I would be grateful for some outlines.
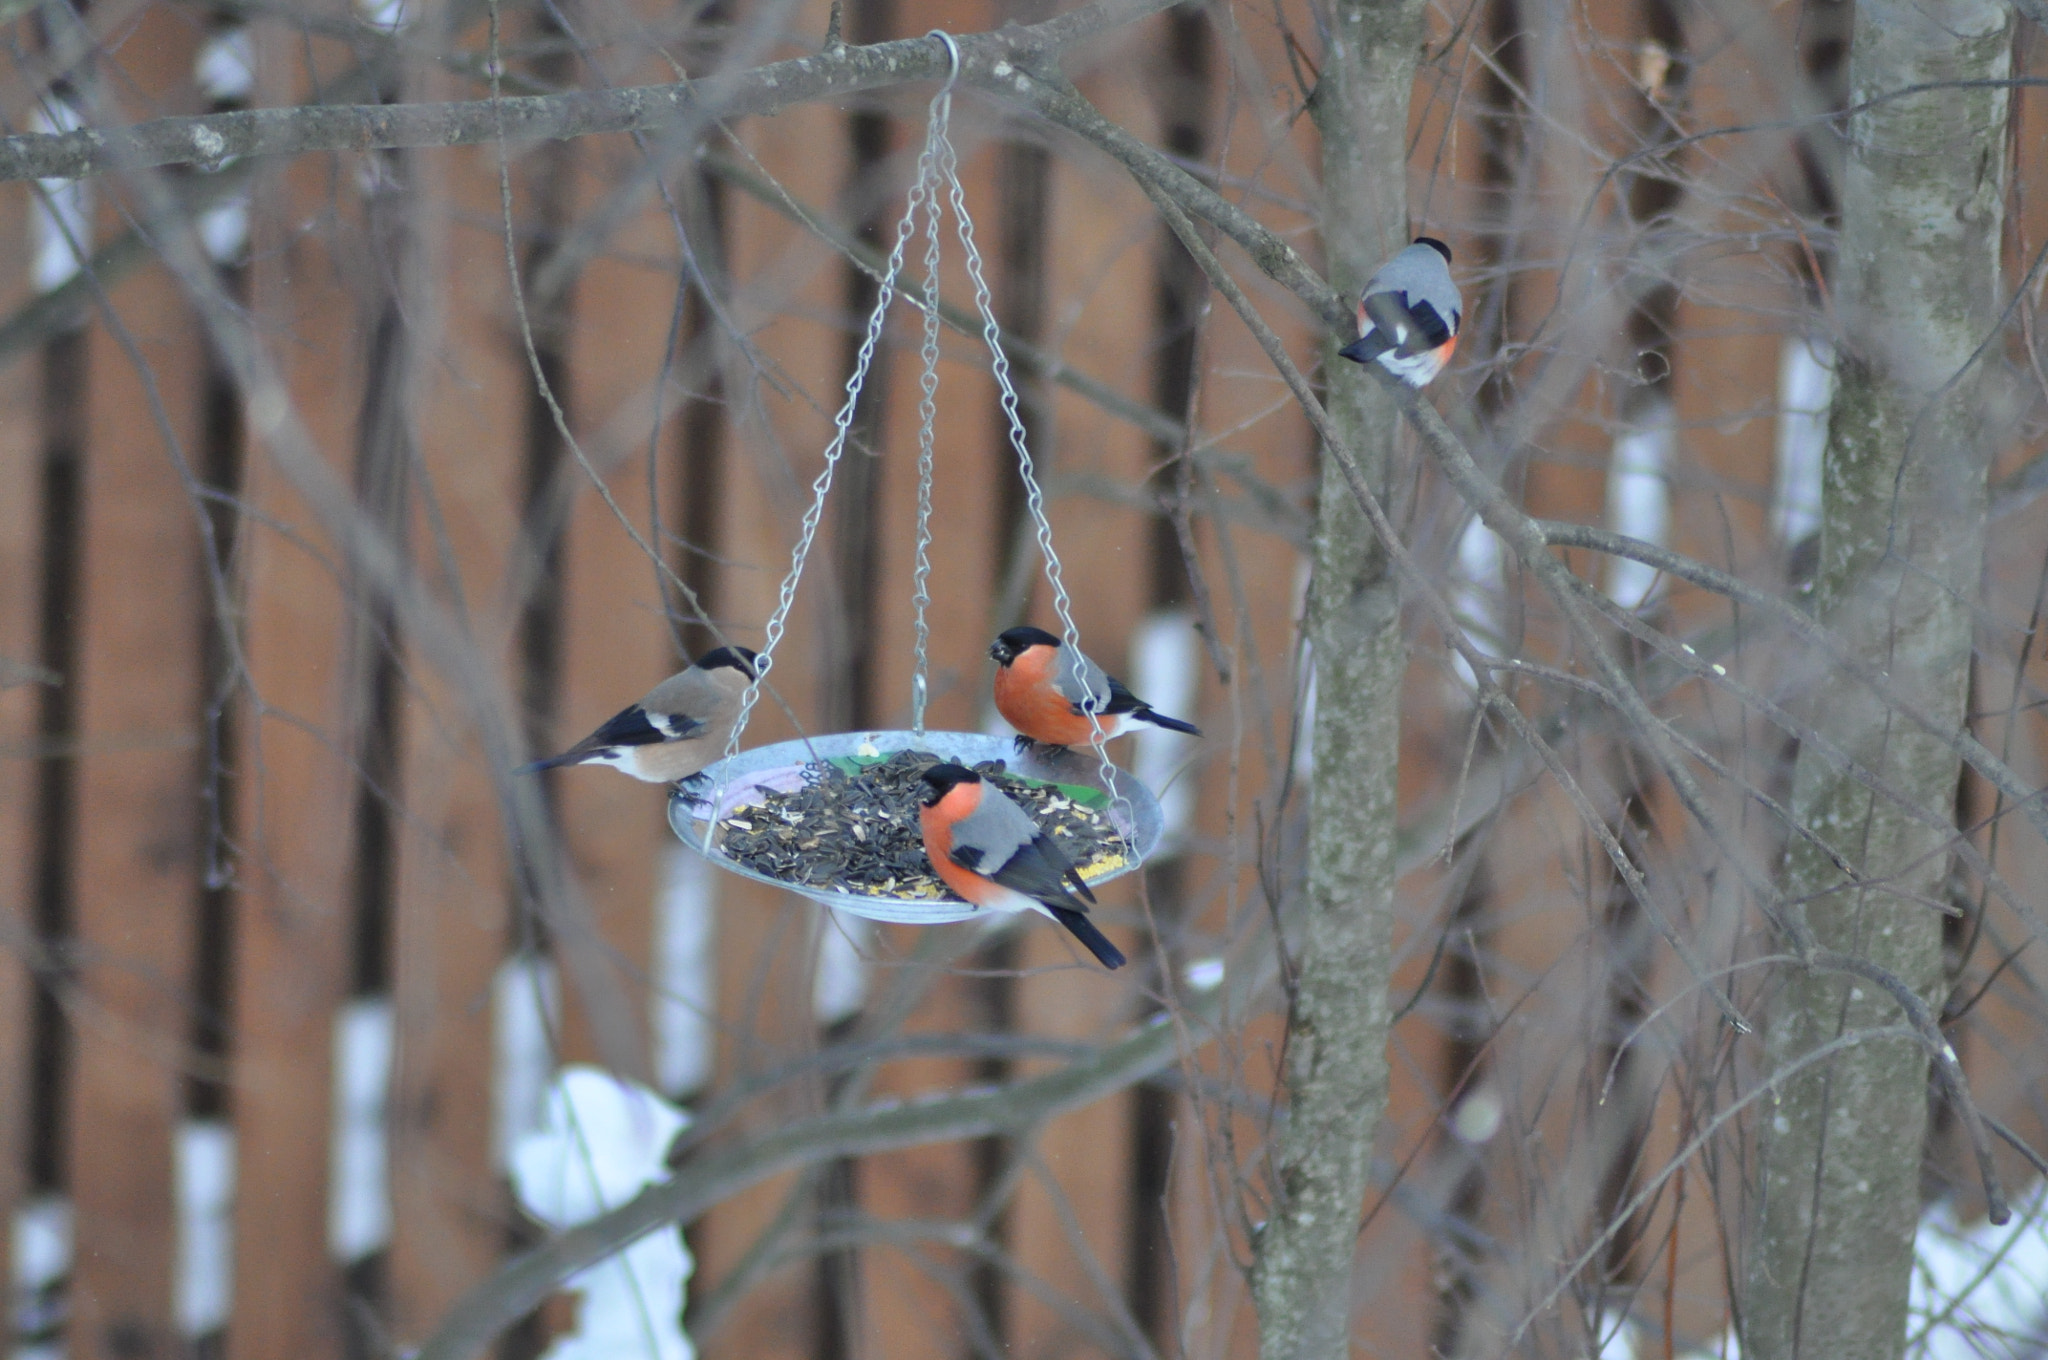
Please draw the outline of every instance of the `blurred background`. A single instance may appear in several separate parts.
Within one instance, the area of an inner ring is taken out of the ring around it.
[[[922,140],[928,84],[717,124],[700,139],[641,136],[254,159],[157,175],[210,259],[211,303],[166,267],[128,179],[13,183],[0,197],[0,1186],[16,1356],[359,1357],[419,1345],[464,1292],[542,1234],[514,1205],[505,1162],[560,1062],[594,1062],[663,1093],[726,1146],[843,1103],[1017,1082],[1170,1017],[1177,1060],[1105,1098],[995,1135],[784,1170],[692,1220],[688,1334],[709,1357],[1251,1356],[1257,1345],[1245,1274],[1265,1197],[1288,963],[1274,936],[1299,899],[1316,679],[1301,627],[1318,466],[1312,431],[1277,374],[1120,166],[1045,122],[963,89],[952,132],[1083,646],[1147,700],[1207,734],[1127,741],[1115,753],[1166,805],[1167,842],[1141,873],[1104,890],[1098,919],[1134,962],[1108,975],[1051,925],[878,927],[714,871],[669,834],[663,790],[591,768],[515,782],[511,767],[567,746],[714,641],[761,645]],[[1811,573],[1834,350],[1830,284],[1847,48],[1846,0],[1440,0],[1429,8],[1406,173],[1412,226],[1452,243],[1467,307],[1459,353],[1431,400],[1531,513],[1623,529],[1795,596]],[[1403,710],[1393,1082],[1355,1274],[1355,1348],[1364,1355],[1659,1355],[1721,1346],[1756,1062],[1713,1016],[1538,760],[1476,714],[1470,672],[1416,608]],[[96,0],[1,5],[8,132],[251,107],[482,99],[491,91],[482,0]],[[1102,111],[1318,260],[1316,134],[1303,109],[1325,49],[1314,4],[1181,4],[1069,52],[1065,69]],[[749,743],[908,724],[920,329],[899,303],[878,351]],[[2013,91],[2004,256],[2014,309],[1987,365],[1997,453],[1970,716],[1977,737],[2040,784],[2036,618],[2048,574],[2040,252],[2048,229],[2043,93]],[[1058,630],[956,241],[948,239],[936,429],[931,725],[988,730],[991,637],[1022,621]],[[505,0],[498,14],[507,95],[671,82],[848,44],[1046,19],[1051,5],[885,0]],[[1768,942],[1610,712],[1536,675],[1515,693],[1739,998]],[[2014,918],[1957,869],[1944,1020],[1987,1110],[2037,1144],[2044,1131],[2041,961]],[[1406,455],[1386,491],[1400,530],[1484,651],[1569,668],[1558,622],[1447,486]],[[1569,556],[1590,584],[1768,693],[1812,695],[1819,669],[1719,601],[1617,560]],[[1752,707],[1650,667],[1644,692],[1727,765],[1726,801],[1767,873],[1784,845],[1747,795],[1786,786],[1789,745]],[[2039,882],[2042,853],[1973,774],[1957,787],[1957,821],[2011,883]],[[307,439],[263,438],[221,352],[238,343],[268,356]],[[1936,1113],[1924,1185],[1956,1234],[1980,1211],[1952,1122]],[[1318,319],[1234,255],[1228,261],[1300,364],[1324,352]],[[500,1343],[504,1356],[536,1356],[575,1310],[550,1304]],[[2048,73],[2048,37],[2018,23],[2014,72]]]

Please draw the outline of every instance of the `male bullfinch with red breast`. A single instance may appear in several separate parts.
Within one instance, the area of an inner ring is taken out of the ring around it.
[[[755,677],[756,652],[744,647],[721,647],[705,654],[691,667],[669,678],[563,753],[519,768],[519,774],[575,764],[607,764],[645,782],[666,783],[687,779],[722,757],[748,685]]]
[[[1100,931],[1086,915],[1095,896],[1063,852],[1013,800],[969,769],[953,764],[936,764],[920,775],[928,790],[920,808],[920,824],[927,855],[940,880],[969,904],[995,911],[1040,911],[1061,924],[1105,966],[1112,970],[1125,964],[1126,958]]]
[[[1424,235],[1383,264],[1365,284],[1357,310],[1359,338],[1338,351],[1342,356],[1359,363],[1376,362],[1412,387],[1423,388],[1439,374],[1455,352],[1462,311],[1462,297],[1450,273],[1451,250],[1442,241]]]
[[[998,664],[994,682],[994,699],[999,713],[1025,739],[1050,746],[1091,745],[1099,731],[1104,741],[1146,724],[1199,737],[1199,730],[1189,723],[1156,712],[1090,659],[1046,631],[1029,626],[1010,629],[999,636],[988,653]]]

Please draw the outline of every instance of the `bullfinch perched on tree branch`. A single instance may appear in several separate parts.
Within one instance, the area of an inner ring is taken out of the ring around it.
[[[960,897],[980,908],[1009,912],[1036,910],[1059,922],[1109,970],[1124,965],[1126,958],[1100,931],[1086,915],[1095,896],[1062,851],[1013,800],[969,769],[953,764],[937,764],[920,775],[928,790],[919,813],[926,854],[939,878]]]
[[[1366,283],[1358,307],[1359,338],[1338,352],[1357,363],[1376,362],[1412,387],[1423,388],[1438,375],[1455,351],[1462,312],[1462,299],[1450,273],[1451,250],[1441,240],[1421,236],[1386,262]]]
[[[519,768],[519,774],[577,764],[606,764],[646,782],[669,783],[689,778],[723,756],[747,686],[755,677],[756,652],[744,647],[722,647],[705,654],[693,666],[669,678],[563,753]]]
[[[1199,737],[1199,730],[1187,722],[1157,713],[1098,665],[1045,630],[1026,626],[1006,630],[991,646],[989,655],[999,663],[994,682],[994,699],[999,713],[1020,735],[1020,748],[1025,740],[1059,747],[1092,744],[1099,730],[1104,741],[1124,733],[1141,723]]]

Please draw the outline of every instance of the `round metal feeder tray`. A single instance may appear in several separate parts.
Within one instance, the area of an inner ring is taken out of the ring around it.
[[[790,791],[799,786],[806,765],[835,757],[889,755],[905,750],[923,750],[963,765],[1002,759],[1009,771],[1028,778],[1107,790],[1099,755],[1091,748],[1016,751],[1011,738],[972,733],[929,731],[922,736],[900,730],[830,734],[753,749],[712,765],[669,798],[669,824],[681,840],[719,867],[743,877],[800,894],[825,905],[871,919],[910,924],[932,924],[974,919],[981,911],[959,900],[898,898],[802,886],[755,871],[728,857],[717,843],[705,849],[710,799],[723,787],[716,819],[758,801],[762,791]],[[1127,771],[1117,769],[1109,819],[1128,843],[1125,864],[1087,879],[1092,886],[1134,871],[1156,849],[1163,831],[1162,813],[1154,794]]]

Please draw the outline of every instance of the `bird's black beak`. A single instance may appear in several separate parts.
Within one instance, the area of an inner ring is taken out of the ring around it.
[[[1361,364],[1369,362],[1370,356],[1361,349],[1366,340],[1362,337],[1337,351],[1340,356]]]
[[[1000,664],[1007,665],[1013,659],[1007,648],[1000,640],[991,645],[988,651],[989,657]]]

